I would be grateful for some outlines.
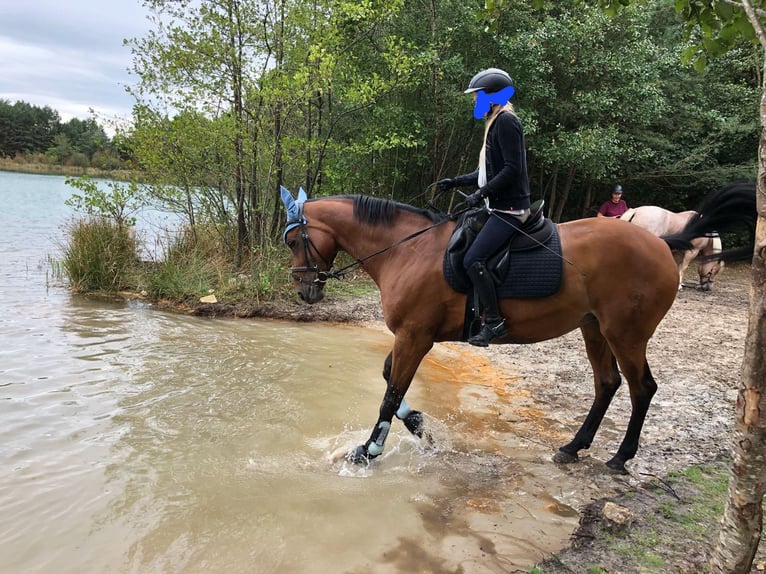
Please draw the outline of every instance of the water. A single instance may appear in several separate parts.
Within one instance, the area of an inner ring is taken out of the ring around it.
[[[493,385],[504,386],[496,376],[476,378],[462,346],[440,346],[426,360],[408,396],[411,404],[426,411],[435,444],[427,445],[410,437],[401,424],[394,424],[385,455],[368,469],[351,466],[338,457],[368,437],[383,393],[382,366],[393,340],[387,332],[353,327],[254,320],[209,320],[162,312],[142,303],[110,302],[73,296],[50,277],[48,257],[58,257],[71,213],[63,203],[70,193],[63,178],[0,172],[0,294],[3,304],[0,335],[0,573],[232,573],[501,572],[527,567],[565,542],[576,523],[576,487],[547,461],[549,453],[519,439],[517,449],[499,448],[493,438],[503,425],[495,415],[474,408],[481,394],[490,402],[504,400]]]

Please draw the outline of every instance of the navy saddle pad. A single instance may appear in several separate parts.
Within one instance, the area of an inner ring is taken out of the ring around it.
[[[563,261],[558,226],[549,220],[544,220],[536,225],[534,232],[517,233],[512,240],[511,245],[503,249],[490,260],[488,266],[496,279],[498,298],[539,298],[551,296],[560,290],[563,267]],[[444,258],[443,269],[446,280],[453,289],[461,293],[468,293],[471,288],[471,283],[462,266],[462,258],[475,234],[469,231],[467,240],[464,236],[456,241],[451,241]],[[459,223],[453,239],[461,232]]]

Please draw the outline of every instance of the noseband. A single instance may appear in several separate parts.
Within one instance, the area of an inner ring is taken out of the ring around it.
[[[303,217],[300,222],[300,228],[301,238],[303,243],[305,266],[291,267],[290,270],[293,280],[303,285],[313,285],[315,284],[324,285],[328,279],[337,276],[329,271],[332,266],[332,262],[328,262],[322,255],[308,234],[307,222]],[[327,271],[321,270],[312,255],[312,251],[316,254],[323,264],[327,267]],[[314,273],[314,280],[307,280],[303,278],[303,273]]]

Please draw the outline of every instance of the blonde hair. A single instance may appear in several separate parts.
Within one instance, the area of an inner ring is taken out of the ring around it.
[[[486,185],[486,165],[485,161],[486,151],[486,141],[488,133],[492,125],[501,112],[506,111],[515,115],[515,111],[511,102],[507,102],[504,106],[496,105],[492,105],[486,119],[484,136],[482,146],[480,150],[478,172],[479,170],[479,177],[478,181],[480,186]]]

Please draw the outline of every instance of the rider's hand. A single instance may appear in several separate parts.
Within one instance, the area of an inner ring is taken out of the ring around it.
[[[439,193],[443,193],[456,186],[455,180],[450,178],[446,178],[440,180],[436,182],[437,190],[438,188]]]
[[[480,205],[483,201],[484,197],[480,189],[479,191],[467,196],[464,201],[470,207],[476,207]]]

